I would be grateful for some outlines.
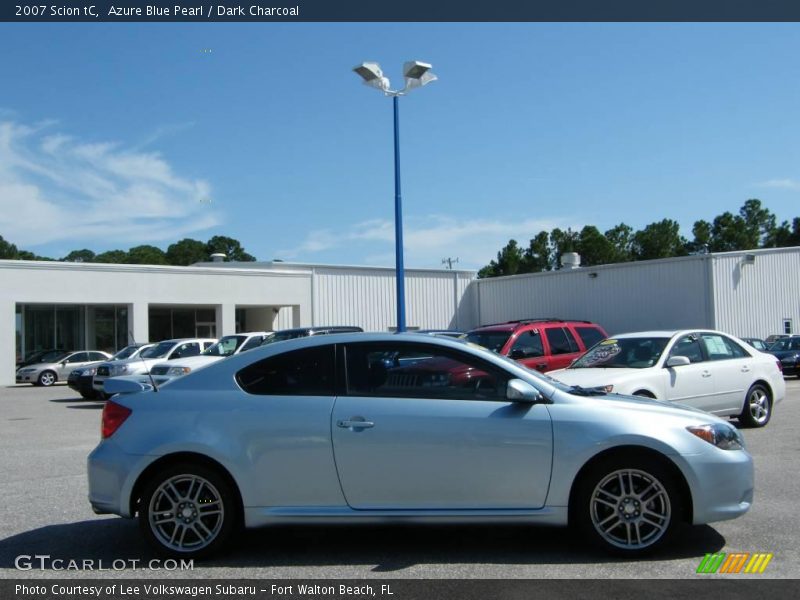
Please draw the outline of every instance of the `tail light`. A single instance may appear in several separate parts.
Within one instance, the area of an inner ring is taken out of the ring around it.
[[[133,411],[129,408],[121,405],[110,400],[107,401],[103,410],[102,417],[101,434],[103,439],[110,438]]]
[[[776,360],[776,362],[779,372],[783,373],[781,372],[783,372],[782,362],[781,364],[780,360]]]

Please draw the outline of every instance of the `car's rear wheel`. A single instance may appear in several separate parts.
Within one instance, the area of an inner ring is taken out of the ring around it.
[[[56,374],[52,371],[47,370],[42,372],[39,376],[37,382],[39,386],[52,386],[57,380]]]
[[[571,514],[576,524],[595,545],[613,553],[633,556],[651,552],[667,541],[683,518],[682,506],[678,494],[678,488],[670,472],[656,460],[648,458],[629,458],[615,457],[600,462],[581,478],[575,495]]]
[[[769,422],[772,412],[772,400],[768,389],[761,384],[755,384],[748,389],[743,410],[739,417],[740,424],[746,427],[763,427]]]
[[[191,558],[207,556],[219,550],[229,539],[238,521],[236,496],[227,480],[215,471],[202,465],[188,464],[175,464],[164,469],[151,478],[144,486],[139,507],[139,521],[141,530],[148,541],[160,554],[177,557]]]

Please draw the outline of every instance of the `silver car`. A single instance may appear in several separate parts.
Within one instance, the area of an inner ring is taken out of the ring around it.
[[[74,369],[95,362],[108,360],[112,355],[101,351],[73,351],[71,352],[54,352],[43,357],[44,362],[29,365],[19,368],[16,373],[16,383],[30,383],[37,386],[50,386],[60,381],[66,382],[69,375]]]
[[[95,512],[139,518],[143,534],[159,552],[189,558],[213,553],[229,541],[240,522],[248,527],[290,523],[425,522],[519,522],[548,525],[574,525],[600,547],[629,556],[650,551],[665,543],[682,522],[701,524],[738,517],[750,508],[753,497],[753,463],[738,430],[713,415],[678,405],[567,386],[480,347],[442,337],[417,334],[360,334],[311,337],[263,346],[193,372],[157,392],[133,381],[108,380],[107,391],[139,391],[114,397],[103,410],[102,441],[88,458],[89,500]]]

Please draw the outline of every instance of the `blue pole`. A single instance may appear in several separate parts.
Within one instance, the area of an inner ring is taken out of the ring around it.
[[[394,121],[394,148],[395,170],[395,230],[396,252],[396,275],[397,309],[397,332],[406,332],[404,278],[403,247],[402,212],[400,177],[399,146],[399,125],[398,96],[394,95],[393,99]]]

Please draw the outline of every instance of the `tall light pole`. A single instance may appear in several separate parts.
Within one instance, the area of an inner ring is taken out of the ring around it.
[[[393,99],[395,194],[395,227],[396,261],[397,328],[397,332],[406,331],[405,308],[402,210],[400,175],[399,144],[399,121],[398,98],[406,94],[414,88],[421,87],[437,79],[431,71],[431,64],[415,61],[409,61],[404,64],[403,71],[405,82],[404,88],[400,90],[391,90],[389,79],[384,76],[378,63],[372,62],[364,62],[352,69],[363,79],[363,83],[377,89]]]

